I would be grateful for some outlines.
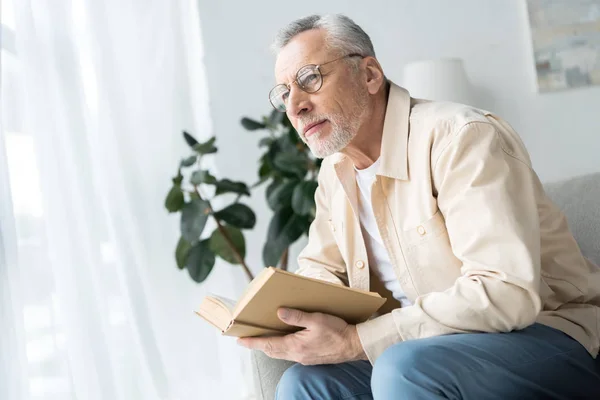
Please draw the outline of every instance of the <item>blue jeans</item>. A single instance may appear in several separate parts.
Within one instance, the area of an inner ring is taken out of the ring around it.
[[[303,366],[297,363],[285,372],[277,388],[277,400],[324,399],[330,400],[445,399],[485,400],[490,399],[600,399],[600,357],[596,360],[576,341],[558,330],[539,324],[535,324],[523,330],[506,333],[459,334],[402,342],[388,348],[376,361],[373,368],[367,360],[331,365]]]

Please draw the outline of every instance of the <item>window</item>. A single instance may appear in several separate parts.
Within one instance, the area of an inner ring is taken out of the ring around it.
[[[1,18],[1,84],[2,126],[7,158],[8,172],[17,233],[18,267],[21,274],[25,276],[35,276],[37,279],[26,279],[12,284],[23,286],[12,288],[20,293],[22,304],[18,305],[21,309],[24,332],[27,380],[30,399],[69,399],[71,391],[70,381],[64,346],[64,335],[58,327],[57,321],[58,309],[54,294],[53,279],[48,268],[46,245],[43,234],[43,211],[38,168],[36,163],[34,138],[25,131],[23,123],[21,68],[15,40],[18,34],[18,27],[16,23],[13,0],[2,0]]]

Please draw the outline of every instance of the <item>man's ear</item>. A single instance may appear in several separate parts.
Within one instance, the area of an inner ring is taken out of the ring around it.
[[[369,93],[373,95],[377,93],[384,84],[384,80],[385,80],[382,68],[377,59],[373,57],[367,57],[362,61],[365,63],[366,79],[366,83]]]

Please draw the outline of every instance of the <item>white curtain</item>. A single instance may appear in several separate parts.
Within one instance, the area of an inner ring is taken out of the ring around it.
[[[204,285],[194,284],[185,271],[176,270],[173,253],[178,237],[178,220],[164,211],[163,200],[180,159],[187,151],[180,132],[187,129],[201,139],[211,135],[198,12],[195,0],[3,0],[2,99],[2,130],[0,141],[0,399],[146,399],[231,399],[251,397],[249,372],[244,367],[247,355],[192,313],[208,290],[235,297],[244,281],[240,271],[218,264]]]

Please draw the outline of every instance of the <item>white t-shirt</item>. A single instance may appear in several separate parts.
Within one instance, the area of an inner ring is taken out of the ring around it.
[[[371,196],[371,191],[380,163],[380,158],[377,161],[367,168],[362,170],[355,169],[356,173],[356,178],[359,189],[359,216],[363,236],[367,250],[369,265],[371,270],[381,281],[387,289],[391,291],[395,299],[401,302],[402,306],[407,306],[412,304],[406,297],[397,278],[387,250],[383,242],[376,223],[372,207]]]

